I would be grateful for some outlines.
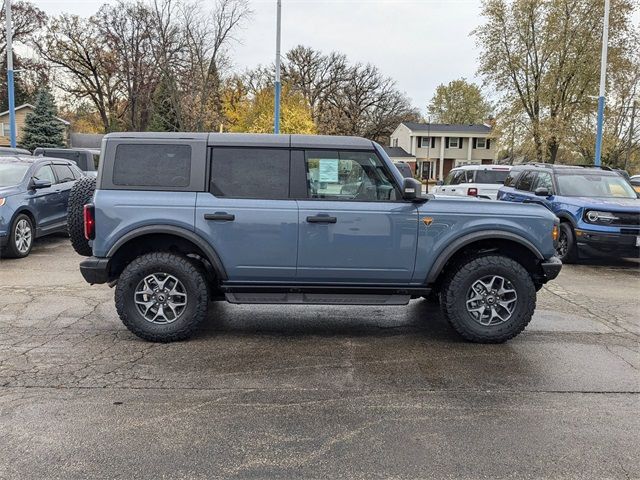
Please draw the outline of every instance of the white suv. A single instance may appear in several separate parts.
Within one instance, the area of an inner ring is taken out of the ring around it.
[[[452,169],[444,180],[437,183],[436,187],[433,193],[437,195],[472,196],[490,198],[496,200],[499,187],[502,186],[509,173],[511,166],[501,165],[466,165]]]

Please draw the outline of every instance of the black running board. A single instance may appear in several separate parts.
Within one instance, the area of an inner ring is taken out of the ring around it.
[[[221,289],[225,292],[225,299],[231,303],[244,304],[305,304],[328,305],[406,305],[412,297],[427,295],[430,290],[425,288],[405,288],[382,286],[328,286],[310,285],[304,286],[266,285],[223,285]]]

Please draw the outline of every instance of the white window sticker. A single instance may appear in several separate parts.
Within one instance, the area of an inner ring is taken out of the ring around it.
[[[319,177],[318,181],[323,182],[332,183],[336,183],[339,181],[338,177],[338,173],[339,159],[319,159]]]

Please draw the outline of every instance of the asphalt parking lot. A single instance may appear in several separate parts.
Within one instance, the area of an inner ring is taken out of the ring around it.
[[[539,293],[536,315],[526,332],[504,345],[475,345],[462,342],[446,324],[434,306],[424,301],[412,301],[408,307],[235,306],[222,303],[212,304],[209,324],[194,340],[169,345],[145,343],[128,332],[116,316],[111,288],[84,284],[77,267],[79,259],[63,236],[37,241],[30,258],[0,262],[0,478],[434,478],[639,478],[640,462],[640,261],[624,261],[564,267],[559,279]]]

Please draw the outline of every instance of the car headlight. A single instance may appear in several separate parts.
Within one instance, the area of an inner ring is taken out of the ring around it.
[[[614,221],[620,219],[614,213],[610,212],[602,211],[591,210],[587,212],[585,216],[587,221],[591,223],[611,224]]]

